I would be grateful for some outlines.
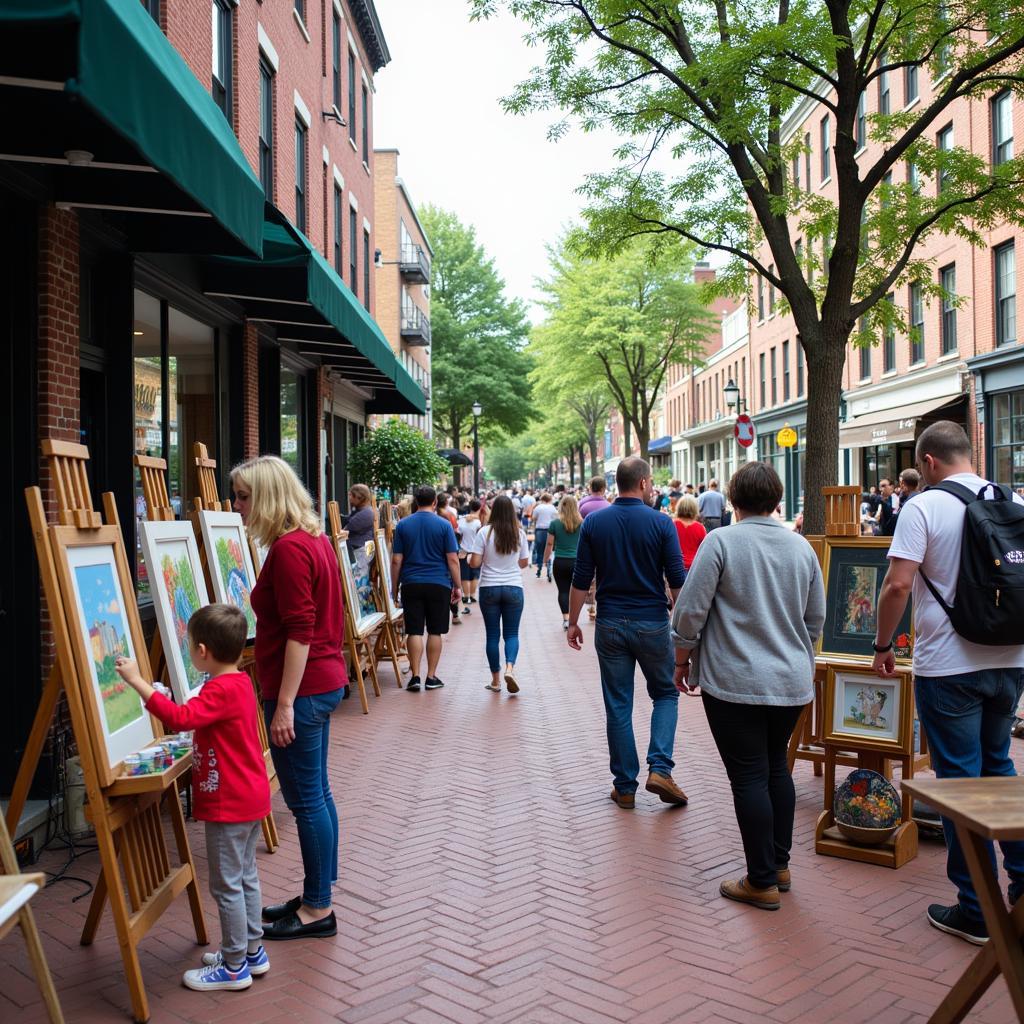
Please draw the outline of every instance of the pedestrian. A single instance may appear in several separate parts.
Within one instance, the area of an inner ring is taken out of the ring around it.
[[[584,639],[577,621],[595,572],[597,577],[597,616],[594,642],[599,664],[606,716],[610,766],[614,781],[611,797],[621,809],[633,809],[639,768],[632,723],[635,669],[639,663],[653,704],[647,760],[649,772],[645,788],[667,803],[685,806],[688,798],[672,778],[674,742],[679,694],[672,680],[673,663],[665,585],[666,578],[673,602],[683,582],[683,567],[678,540],[670,520],[650,507],[652,494],[650,465],[640,457],[626,457],[616,468],[617,497],[608,509],[588,516],[581,526],[572,584],[567,640],[571,648],[580,650]]]
[[[885,536],[892,536],[895,530],[899,499],[891,482],[888,478],[884,478],[879,482],[880,500],[875,516],[879,534]]]
[[[172,703],[141,676],[136,662],[125,658],[116,659],[116,671],[141,697],[147,710],[172,731],[193,730],[193,817],[204,822],[210,891],[218,907],[221,927],[221,949],[202,955],[203,967],[184,972],[183,985],[195,991],[241,990],[252,986],[252,976],[268,973],[271,965],[262,944],[261,897],[256,855],[262,820],[270,813],[270,789],[257,723],[258,710],[251,678],[238,669],[249,629],[243,612],[233,605],[211,604],[194,611],[187,626],[189,652],[194,668],[208,676],[200,691],[185,704]]]
[[[475,541],[478,531],[484,524],[481,514],[482,504],[478,498],[469,499],[467,515],[459,521],[459,543],[460,578],[462,585],[462,614],[470,614],[472,605],[478,603],[475,594],[480,572],[471,565],[470,557],[475,549]]]
[[[395,507],[395,516],[396,522],[412,514],[412,499],[409,497],[404,497]]]
[[[283,797],[296,822],[304,872],[303,894],[263,909],[265,940],[335,936],[337,927],[332,905],[332,889],[338,873],[338,819],[326,766],[331,714],[337,707],[348,681],[343,654],[344,608],[338,559],[313,507],[312,499],[291,467],[277,456],[262,456],[236,467],[231,474],[235,510],[241,513],[250,536],[268,552],[250,600],[256,616],[255,661],[262,694],[271,754]]]
[[[716,479],[710,479],[708,489],[702,492],[698,499],[698,507],[700,516],[705,529],[709,532],[721,526],[726,503],[724,495],[718,490],[718,483]]]
[[[370,489],[365,484],[355,484],[349,490],[349,500],[351,512],[345,525],[348,533],[347,542],[350,554],[354,558],[357,551],[374,538],[374,514]]]
[[[489,522],[477,532],[471,562],[480,572],[480,608],[486,631],[486,652],[492,679],[486,688],[494,692],[501,692],[501,673],[500,646],[504,636],[505,658],[504,680],[509,694],[516,695],[520,688],[514,672],[519,650],[519,627],[524,605],[522,570],[529,564],[530,550],[526,535],[518,520],[511,499],[500,494],[494,501]]]
[[[596,476],[588,483],[589,493],[579,504],[579,513],[584,519],[593,512],[608,507],[610,503],[606,495],[607,485],[604,476]]]
[[[670,511],[674,516],[677,503],[683,492],[679,489],[683,486],[680,480],[671,480],[669,486]]]
[[[551,494],[545,492],[533,509],[532,517],[534,529],[533,561],[536,568],[536,577],[540,578],[542,570],[546,571],[548,581],[552,582],[553,578],[551,564],[545,560],[544,553],[546,549],[548,531],[552,521],[557,517],[557,510],[553,504]]]
[[[558,602],[562,615],[564,630],[568,630],[569,598],[579,538],[579,531],[583,521],[580,515],[577,499],[571,495],[565,495],[559,505],[557,518],[553,520],[549,528],[544,559],[546,564],[553,557],[553,574],[558,593]]]
[[[867,493],[866,498],[868,503],[871,516],[874,517],[877,513],[878,507],[881,502],[881,498],[875,485],[871,485]]]
[[[927,737],[932,766],[938,778],[1015,776],[1016,770],[1009,752],[1011,727],[1024,687],[1024,643],[994,646],[968,641],[955,630],[936,593],[947,603],[959,604],[958,584],[965,527],[965,503],[957,494],[938,489],[938,485],[966,488],[971,496],[992,495],[994,486],[976,474],[971,463],[971,444],[961,425],[941,420],[925,428],[917,440],[915,456],[919,472],[928,488],[901,508],[888,554],[889,568],[879,596],[874,668],[882,678],[896,673],[892,639],[912,592],[914,625],[913,672],[918,718]],[[988,932],[954,822],[942,818],[947,848],[947,875],[959,894],[956,904],[931,904],[927,910],[927,919],[935,928],[979,945],[988,940]],[[1024,894],[1024,840],[1000,843],[1008,879],[1011,905]],[[1006,490],[1004,498],[1024,504]],[[990,841],[987,853],[994,863],[994,850]]]
[[[674,521],[674,526],[679,541],[684,567],[684,579],[690,568],[697,551],[707,535],[706,528],[698,521],[698,506],[696,498],[690,495],[682,495],[677,502]]]
[[[733,528],[710,532],[699,548],[672,616],[677,685],[700,687],[707,720],[729,778],[746,861],[747,874],[739,880],[721,883],[722,896],[768,910],[779,909],[781,892],[789,891],[795,792],[787,760],[788,743],[803,710],[814,697],[814,647],[824,625],[825,601],[820,569],[812,548],[772,515],[782,496],[783,486],[775,470],[768,463],[747,462],[730,478],[729,491],[736,521]]]
[[[522,501],[522,523],[524,529],[528,529],[532,510],[536,503],[532,489],[528,489],[523,496]]]
[[[901,509],[906,502],[921,493],[920,482],[921,478],[919,473],[916,469],[908,468],[901,472],[899,479],[900,487],[899,492]]]
[[[451,601],[461,598],[458,544],[449,519],[435,514],[438,496],[433,487],[420,485],[414,492],[415,512],[398,523],[394,531],[391,577],[396,602],[401,594],[411,678],[406,688],[411,692],[419,691],[421,685],[420,668],[424,654],[423,634],[426,630],[426,673],[423,686],[427,691],[437,689],[445,685],[436,674],[442,650],[442,638],[449,630]]]
[[[437,496],[437,514],[451,525],[456,537],[457,543],[460,539],[458,517],[453,506],[453,498],[446,494],[440,492]],[[457,625],[461,624],[459,599],[453,591],[450,595],[449,608],[452,624]]]

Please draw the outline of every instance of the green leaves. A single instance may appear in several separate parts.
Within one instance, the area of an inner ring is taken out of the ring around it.
[[[379,427],[368,432],[364,441],[349,454],[349,470],[352,480],[389,492],[394,501],[413,487],[423,484],[435,484],[441,476],[449,472],[450,467],[437,453],[433,443],[418,430],[396,418],[392,418]]]

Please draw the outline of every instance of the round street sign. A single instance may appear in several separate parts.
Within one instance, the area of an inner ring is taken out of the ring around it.
[[[734,436],[738,444],[745,448],[750,447],[753,443],[755,439],[756,433],[755,427],[749,415],[742,414],[737,417],[734,427]]]
[[[779,447],[786,448],[794,447],[797,443],[798,438],[795,430],[786,424],[778,433],[776,440]]]

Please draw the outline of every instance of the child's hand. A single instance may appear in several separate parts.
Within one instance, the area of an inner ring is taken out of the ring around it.
[[[115,661],[115,668],[118,674],[125,682],[135,687],[146,683],[140,674],[137,663],[134,660],[122,657],[118,657]]]

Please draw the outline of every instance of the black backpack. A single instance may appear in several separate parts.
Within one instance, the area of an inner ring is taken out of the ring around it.
[[[988,646],[1024,645],[1024,506],[1013,501],[1012,491],[1006,486],[988,483],[975,494],[967,486],[951,481],[944,481],[929,489],[944,491],[956,497],[966,505],[959,572],[953,606],[947,605],[931,581],[921,572],[922,578],[936,600],[948,616],[955,631],[970,642]],[[991,500],[983,497],[990,487],[996,492]]]

